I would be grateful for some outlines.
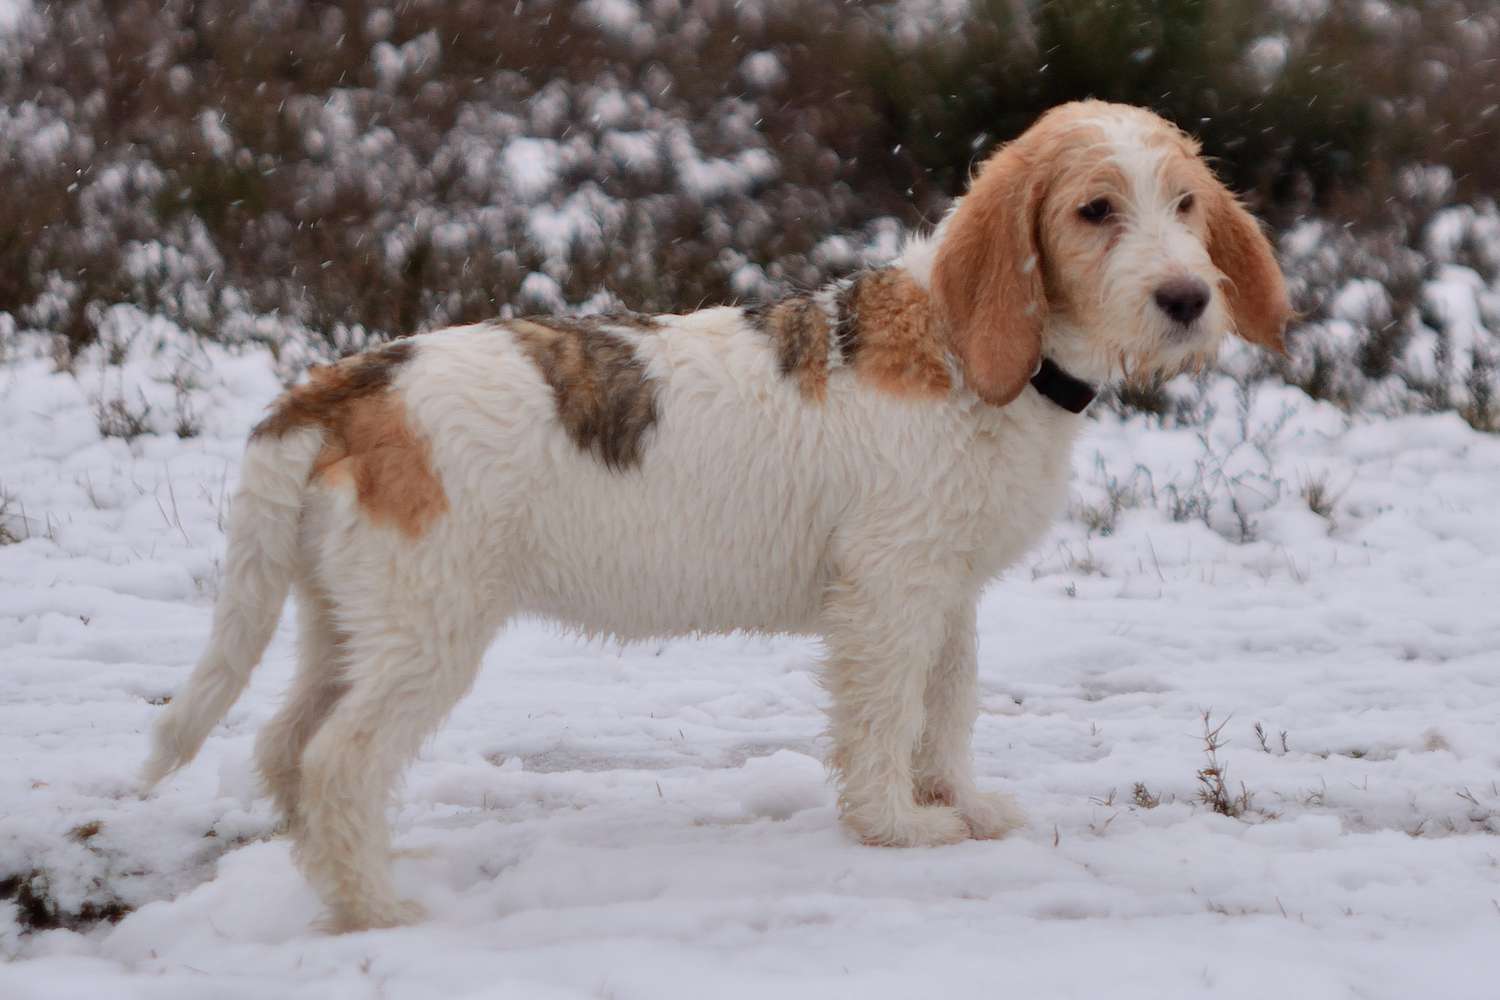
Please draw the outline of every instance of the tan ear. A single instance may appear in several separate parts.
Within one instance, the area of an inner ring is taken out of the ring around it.
[[[959,361],[966,384],[985,402],[1003,406],[1020,394],[1040,362],[1042,331],[1047,309],[1040,252],[1037,239],[1040,206],[1045,192],[1043,171],[1032,167],[1022,146],[1012,142],[989,158],[945,226],[931,273],[931,292],[947,324],[951,347]]]
[[[1212,263],[1228,278],[1225,293],[1235,332],[1244,339],[1270,350],[1285,353],[1283,334],[1292,313],[1282,273],[1275,259],[1272,247],[1256,221],[1228,190],[1221,189],[1218,196],[1210,200],[1207,215],[1208,234],[1207,247]]]

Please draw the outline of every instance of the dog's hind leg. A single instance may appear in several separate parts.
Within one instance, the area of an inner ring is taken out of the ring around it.
[[[335,595],[340,621],[349,631],[344,647],[348,688],[309,743],[302,757],[298,824],[295,830],[297,856],[308,879],[329,907],[328,928],[337,931],[393,926],[420,918],[420,906],[398,899],[389,872],[390,844],[385,809],[391,789],[416,751],[472,684],[484,649],[494,630],[473,604],[477,595],[458,596],[444,603],[401,597],[379,583],[369,589],[387,590],[376,614],[351,618],[342,594]]]
[[[342,659],[342,636],[333,619],[331,602],[318,586],[304,580],[297,583],[295,590],[299,631],[297,674],[280,710],[257,736],[256,760],[265,788],[289,827],[296,823],[300,789],[302,756],[307,745],[347,688]]]

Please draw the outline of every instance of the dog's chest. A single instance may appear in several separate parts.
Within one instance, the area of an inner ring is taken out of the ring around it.
[[[1015,404],[1020,412],[981,428],[975,437],[966,477],[974,483],[977,497],[970,541],[976,575],[983,579],[993,578],[1040,542],[1065,506],[1071,468],[1071,452],[1080,418],[1057,419],[1045,412],[1037,413],[1033,401],[1021,400]]]

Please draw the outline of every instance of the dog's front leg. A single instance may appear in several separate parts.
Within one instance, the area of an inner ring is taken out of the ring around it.
[[[867,572],[834,587],[825,604],[823,633],[828,646],[824,681],[831,694],[830,731],[843,820],[865,843],[895,846],[939,845],[969,838],[971,830],[959,810],[948,804],[919,804],[914,797],[913,762],[924,727],[924,693],[947,636],[947,616],[933,598],[948,591],[947,582],[885,563],[885,572]]]
[[[915,759],[915,794],[918,802],[939,803],[957,808],[974,836],[983,839],[997,838],[1024,824],[1024,815],[1008,795],[980,791],[974,782],[971,745],[972,731],[978,712],[978,693],[975,616],[976,599],[965,600],[948,618],[948,629],[940,656],[928,678],[924,699],[925,725]]]

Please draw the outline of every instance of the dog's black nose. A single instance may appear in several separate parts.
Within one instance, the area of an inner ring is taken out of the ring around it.
[[[1184,326],[1190,325],[1204,312],[1210,299],[1211,292],[1206,283],[1197,278],[1184,277],[1171,279],[1159,287],[1154,294],[1154,300],[1164,313],[1176,322]]]

